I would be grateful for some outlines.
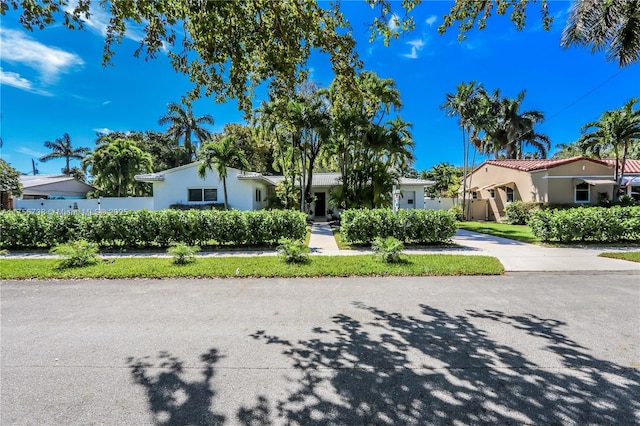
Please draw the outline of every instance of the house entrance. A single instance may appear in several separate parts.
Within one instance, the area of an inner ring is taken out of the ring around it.
[[[315,192],[314,195],[316,197],[314,217],[324,217],[326,214],[326,193],[324,192]]]

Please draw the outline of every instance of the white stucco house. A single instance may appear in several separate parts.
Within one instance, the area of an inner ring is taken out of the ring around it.
[[[200,178],[197,173],[199,161],[175,168],[160,172],[134,176],[137,181],[153,183],[154,210],[166,209],[175,204],[191,205],[221,203],[225,202],[222,181],[215,171],[209,170],[205,179]],[[279,182],[284,181],[284,176],[269,176],[253,172],[245,172],[228,167],[226,183],[229,208],[241,210],[259,210],[268,207],[268,200],[272,197]],[[325,217],[328,209],[331,189],[340,185],[340,173],[314,173],[312,182],[313,194],[317,200],[309,207],[315,217]],[[400,208],[424,209],[424,188],[435,183],[426,180],[402,178],[399,184],[401,193]]]

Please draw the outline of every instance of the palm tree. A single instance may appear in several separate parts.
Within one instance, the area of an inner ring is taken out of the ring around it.
[[[590,152],[600,158],[603,151],[610,149],[614,152],[616,161],[615,172],[616,187],[614,194],[618,193],[619,186],[625,174],[626,161],[630,149],[640,143],[640,110],[634,108],[635,103],[638,102],[638,98],[632,98],[621,108],[604,112],[597,121],[585,124],[582,129],[582,134],[577,143],[586,153]]]
[[[477,136],[477,122],[481,99],[486,98],[486,92],[480,83],[472,81],[467,84],[463,82],[457,85],[457,92],[453,94],[449,93],[446,94],[446,101],[440,108],[446,110],[446,116],[458,116],[460,125],[462,129],[463,155],[463,214],[466,218],[467,207],[466,205],[467,191],[467,177],[469,158],[469,141],[472,133],[474,137]]]
[[[214,118],[209,114],[196,118],[190,108],[184,109],[181,105],[172,102],[168,104],[168,113],[160,118],[158,122],[162,125],[170,124],[166,134],[178,141],[183,140],[183,144],[188,153],[191,160],[195,157],[197,141],[201,142],[210,138],[211,132],[201,126],[204,124],[214,125]],[[198,140],[191,139],[193,134]]]
[[[146,192],[144,184],[138,184],[133,177],[137,174],[152,172],[153,164],[151,155],[141,150],[135,140],[120,138],[112,139],[103,139],[94,152],[86,156],[83,161],[83,167],[85,171],[90,170],[91,175],[95,178],[94,185],[99,188],[101,193],[106,196],[114,196],[118,197],[139,195]]]
[[[244,152],[236,147],[236,137],[231,135],[224,137],[216,142],[209,141],[201,146],[200,153],[202,161],[198,168],[198,174],[202,179],[206,178],[207,170],[213,170],[215,169],[223,183],[224,199],[225,210],[228,209],[228,204],[226,180],[227,176],[227,168],[235,166],[241,169],[245,169],[248,165]]]
[[[481,103],[486,105],[479,110],[477,126],[485,133],[484,139],[480,141],[483,152],[493,151],[497,155],[499,151],[506,151],[505,157],[509,159],[523,158],[523,145],[529,145],[533,147],[540,157],[545,158],[550,147],[550,141],[547,135],[536,132],[534,128],[537,123],[542,122],[545,116],[542,112],[535,110],[520,112],[520,107],[525,95],[526,91],[519,93],[516,99],[501,98],[500,93],[497,89],[491,97],[485,97]]]
[[[562,34],[561,45],[565,48],[575,45],[584,46],[591,45],[592,52],[606,50],[607,60],[616,60],[621,68],[637,62],[640,57],[640,0],[582,0],[573,2],[566,25]]]
[[[64,175],[69,175],[71,171],[70,162],[71,159],[75,159],[82,160],[90,151],[90,149],[85,147],[75,148],[72,147],[70,137],[68,133],[65,133],[62,138],[57,138],[54,142],[48,141],[44,142],[44,146],[54,151],[40,158],[41,163],[57,158],[65,158],[66,162],[66,166],[62,171]]]

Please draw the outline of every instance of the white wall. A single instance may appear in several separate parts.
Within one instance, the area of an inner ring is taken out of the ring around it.
[[[453,207],[456,203],[455,198],[437,198],[431,199],[424,200],[424,209],[441,210],[447,210]]]
[[[62,200],[58,199],[52,200],[43,199],[39,200],[30,200],[14,199],[15,210],[25,210],[35,212],[43,211],[48,212],[72,212],[72,211],[84,213],[103,211],[116,211],[154,209],[154,199],[151,197],[105,197],[98,199],[74,199]]]
[[[171,204],[195,204],[224,203],[224,193],[223,184],[215,170],[207,170],[207,176],[203,179],[198,176],[197,171],[199,163],[194,163],[189,165],[178,168],[173,171],[163,172],[164,180],[153,182],[154,206],[155,210],[168,209]],[[236,177],[241,173],[238,169],[228,168],[226,183],[229,209],[250,210],[263,208],[267,206],[266,198],[267,192],[266,185],[252,180],[241,180]],[[188,188],[206,188],[217,189],[217,201],[192,202],[188,201]],[[261,189],[263,201],[258,204],[255,200],[255,189]]]
[[[399,187],[401,192],[401,196],[399,202],[399,208],[406,209],[414,208],[415,209],[424,209],[424,185],[403,185]],[[412,205],[408,205],[408,199],[413,196],[414,204]]]

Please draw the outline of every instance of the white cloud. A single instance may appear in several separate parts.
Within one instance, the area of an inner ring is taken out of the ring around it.
[[[407,44],[411,46],[411,52],[407,54],[404,54],[403,56],[410,59],[417,59],[418,57],[418,52],[422,50],[424,48],[425,44],[424,40],[420,39],[416,39],[414,40],[408,41]]]
[[[32,82],[29,80],[20,76],[20,74],[13,72],[6,72],[0,66],[0,85],[5,85],[10,86],[33,93],[47,96],[51,96],[52,94],[48,92],[38,89],[34,87]]]
[[[74,67],[84,65],[84,61],[77,55],[55,47],[47,46],[30,38],[28,35],[20,31],[0,28],[0,42],[2,49],[2,57],[5,61],[22,64],[30,67],[38,71],[41,75],[42,80],[47,83],[51,83],[55,82],[60,74],[65,72]]]
[[[431,26],[437,21],[437,16],[435,15],[433,15],[431,16],[425,20],[425,23]]]
[[[110,22],[110,15],[101,6],[92,4],[91,10],[89,18],[85,18],[81,14],[83,24],[90,30],[104,37],[107,33],[107,28]],[[141,42],[145,35],[137,28],[131,26],[132,24],[128,23],[129,27],[125,33],[125,37],[137,42]],[[70,13],[78,6],[78,0],[70,2],[65,8],[65,11]],[[164,44],[162,48],[164,51]]]
[[[398,31],[400,23],[400,19],[397,14],[393,14],[387,23],[389,29],[393,32],[394,32]]]
[[[105,100],[102,104],[103,106],[106,105],[110,104],[112,101],[108,100],[106,102]]]
[[[34,150],[23,146],[23,147],[18,148],[16,151],[26,155],[39,158],[44,156],[46,153]]]
[[[113,132],[113,130],[106,128],[94,128],[93,131],[100,134],[107,135]]]

